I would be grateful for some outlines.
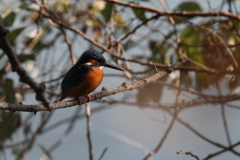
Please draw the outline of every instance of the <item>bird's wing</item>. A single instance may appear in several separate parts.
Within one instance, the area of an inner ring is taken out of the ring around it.
[[[63,79],[63,80],[61,84],[62,94],[66,93],[69,89],[75,86],[77,86],[82,83],[85,77],[86,73],[87,70],[85,66],[80,66],[74,65],[67,73]]]

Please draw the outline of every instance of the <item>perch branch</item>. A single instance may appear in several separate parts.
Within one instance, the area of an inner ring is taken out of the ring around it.
[[[130,90],[138,88],[143,86],[149,83],[153,82],[162,77],[170,73],[176,68],[185,63],[189,60],[181,58],[180,58],[177,62],[168,68],[163,71],[160,71],[149,77],[139,81],[137,81],[131,84],[124,83],[120,86],[109,90],[106,90],[90,95],[91,102],[92,101],[111,95],[121,92]],[[35,105],[12,104],[2,102],[0,102],[0,108],[1,110],[20,111],[33,112],[35,113],[39,111],[46,111],[47,109],[43,104]],[[70,100],[72,101],[57,102],[50,104],[50,108],[51,110],[69,107],[76,105],[78,105],[78,101],[76,100]],[[83,104],[87,103],[88,99],[84,97],[80,97],[82,98],[82,102]]]

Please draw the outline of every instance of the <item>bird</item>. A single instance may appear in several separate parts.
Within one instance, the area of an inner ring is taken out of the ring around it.
[[[89,103],[91,97],[87,95],[95,90],[100,84],[102,82],[103,76],[103,68],[106,67],[121,71],[125,71],[124,70],[112,64],[106,62],[105,58],[98,51],[90,49],[82,53],[75,65],[72,66],[66,74],[63,79],[61,83],[61,91],[62,89],[60,101],[68,97],[76,98],[81,106],[81,99],[78,97],[85,96],[87,99]]]

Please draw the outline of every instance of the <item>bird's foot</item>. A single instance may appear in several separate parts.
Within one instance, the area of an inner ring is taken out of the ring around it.
[[[77,98],[79,105],[83,104],[81,97],[80,97],[78,98]],[[92,98],[88,95],[83,96],[87,98],[87,102],[89,102],[91,99]]]
[[[87,101],[88,103],[91,99],[92,98],[88,95],[85,95],[86,99],[87,97]]]
[[[82,103],[82,101],[80,97],[78,98],[77,99],[80,106]]]

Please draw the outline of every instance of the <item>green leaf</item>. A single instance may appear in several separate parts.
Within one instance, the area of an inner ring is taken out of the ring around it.
[[[55,3],[54,7],[57,12],[69,12],[71,10],[71,6],[70,1],[64,0],[59,0]]]
[[[132,8],[132,10],[135,15],[139,20],[144,21],[146,20],[145,11],[144,10]],[[132,1],[131,3],[136,4],[140,3],[138,2],[136,2],[136,3]]]
[[[178,11],[184,11],[191,12],[198,11],[202,11],[202,8],[201,7],[198,3],[190,1],[188,2],[184,2],[177,6],[176,9],[173,10]]]
[[[13,80],[9,78],[8,78],[4,80],[4,94],[7,95],[11,93],[13,89]]]
[[[24,3],[25,4],[21,4],[19,7],[19,9],[25,10],[29,8],[29,5]]]
[[[12,11],[8,13],[6,17],[3,18],[3,22],[4,26],[8,27],[12,26],[12,25],[14,22],[16,15],[16,13]]]
[[[44,149],[46,148],[41,145],[38,145],[44,154],[51,160],[53,160],[50,154],[47,150],[48,149]]]
[[[107,2],[104,9],[101,11],[101,13],[104,17],[106,21],[109,21],[110,20],[113,7],[113,3],[109,2]]]
[[[32,51],[36,53],[37,52],[42,51],[40,50],[46,49],[52,45],[48,42],[45,42],[45,38],[50,35],[51,31],[52,31],[50,27],[46,26],[48,27],[44,27],[38,30],[40,31],[34,36],[34,38],[30,36],[25,38],[24,40],[24,44],[25,46],[29,46],[30,44],[30,48],[28,49],[32,49]],[[36,41],[34,41],[36,36],[41,36],[41,39],[37,39],[37,44]]]
[[[120,14],[115,14],[114,19],[115,22],[117,26],[124,27],[126,27],[126,23]]]
[[[10,32],[10,34],[8,36],[8,40],[11,45],[14,45],[16,42],[15,41],[18,36],[25,28],[26,27],[22,27],[17,29],[16,29]]]
[[[202,11],[202,10],[201,6],[198,3],[190,1],[188,2],[184,2],[178,5],[174,10],[174,11],[178,11],[183,12],[183,11],[187,12],[191,12]],[[193,18],[191,17],[187,17],[173,16],[174,19],[176,24],[179,24],[185,21],[186,20]]]
[[[168,39],[169,39],[174,35],[174,31],[172,31],[168,33],[165,37],[165,38],[159,41],[150,40],[148,46],[149,44],[149,47],[152,53],[152,55],[153,56],[149,57],[149,61],[156,62],[156,63],[160,63],[164,64],[167,59],[168,56],[166,56],[169,51],[170,49],[171,51],[171,44],[168,43]]]
[[[0,120],[1,118],[0,125],[1,130],[0,135],[0,142],[2,142],[8,139],[11,139],[12,134],[14,133],[21,124],[21,117],[19,113],[20,112],[14,112],[14,113],[6,111],[4,111],[0,110]]]
[[[132,8],[132,10],[136,16],[139,20],[144,21],[146,20],[145,11],[145,10],[136,9]]]
[[[0,89],[0,95],[6,95],[6,99],[4,101],[8,103],[17,103],[17,97],[16,97],[14,92],[13,91],[14,81],[12,79],[8,78],[4,79],[1,79],[0,83],[5,87],[1,88]]]
[[[190,26],[191,27],[186,27],[182,32],[181,36],[182,42],[183,44],[192,45],[196,45],[201,44],[203,40],[206,35],[206,33],[204,32],[202,32],[202,30],[198,28],[194,28]],[[187,53],[189,57],[201,63],[203,62],[202,56],[204,55],[200,54],[199,55],[200,49],[196,47],[187,46],[183,48],[185,48]],[[200,67],[196,65],[195,67]]]
[[[35,56],[32,54],[28,55],[21,55],[17,56],[18,59],[21,63],[26,61],[29,60],[35,60]]]
[[[45,49],[49,47],[49,44],[42,40],[41,40],[34,46],[33,50],[36,52],[41,51],[39,50]]]

